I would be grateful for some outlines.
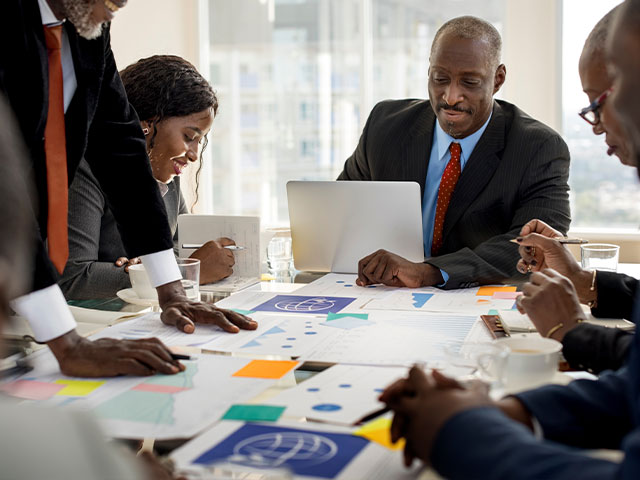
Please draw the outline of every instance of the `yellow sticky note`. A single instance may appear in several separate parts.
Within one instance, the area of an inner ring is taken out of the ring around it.
[[[479,296],[487,296],[491,297],[497,292],[513,292],[517,291],[517,286],[483,286],[485,287],[480,287],[476,295]]]
[[[55,395],[70,396],[84,396],[88,395],[107,382],[103,381],[70,380],[58,380],[53,383],[67,385]]]
[[[360,436],[391,450],[399,450],[404,448],[405,440],[401,439],[397,442],[395,444],[391,443],[391,434],[390,430],[391,424],[391,418],[379,418],[368,423],[361,428],[353,432],[354,435]]]
[[[266,379],[280,379],[287,373],[298,365],[298,362],[294,361],[259,360],[253,360],[231,376],[238,377],[263,378]]]

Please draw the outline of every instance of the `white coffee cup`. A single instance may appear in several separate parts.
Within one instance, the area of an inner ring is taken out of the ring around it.
[[[506,379],[506,385],[509,390],[533,387],[548,383],[552,380],[558,369],[559,356],[562,349],[562,344],[552,339],[528,336],[526,337],[515,337],[501,338],[495,342],[509,348],[510,352],[507,362]]]
[[[132,287],[137,296],[142,299],[152,299],[157,300],[157,292],[155,288],[153,288],[147,274],[146,270],[142,264],[130,265],[128,271]]]

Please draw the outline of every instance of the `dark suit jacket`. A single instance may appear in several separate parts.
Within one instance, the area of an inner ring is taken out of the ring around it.
[[[516,265],[519,258],[517,246],[507,241],[518,235],[522,225],[534,218],[541,219],[563,233],[568,230],[570,219],[568,195],[569,154],[566,144],[555,131],[528,116],[512,104],[495,100],[491,120],[463,170],[454,192],[445,218],[443,246],[439,256],[430,258],[427,262],[445,271],[450,276],[445,288],[459,288],[503,281],[512,277],[525,278],[517,272]],[[383,101],[375,106],[368,119],[356,150],[346,162],[338,180],[414,181],[419,183],[423,194],[436,118],[428,100],[410,100]]]
[[[164,206],[146,156],[146,146],[137,115],[128,102],[119,76],[111,49],[108,27],[96,40],[86,40],[78,36],[73,25],[67,21],[64,25],[70,44],[78,87],[65,115],[67,146],[67,164],[70,183],[81,158],[85,157],[107,197],[110,207],[114,213],[128,255],[132,257],[172,248],[172,241]],[[39,247],[34,277],[34,289],[44,288],[54,283],[58,276],[45,251],[47,208],[46,163],[44,149],[44,134],[48,105],[48,60],[38,3],[34,0],[4,0],[2,4],[2,14],[0,20],[0,91],[6,96],[16,116],[31,158],[33,175],[40,199],[36,207],[39,230]],[[135,186],[124,182],[127,178],[136,178]]]
[[[614,373],[606,373],[597,380],[577,380],[566,386],[547,386],[516,395],[541,425],[546,441],[539,441],[524,427],[509,420],[495,408],[475,408],[457,415],[448,421],[437,436],[432,453],[431,463],[445,478],[456,479],[528,479],[565,480],[639,479],[640,473],[640,332],[635,332],[628,366]],[[585,450],[595,448],[621,449],[625,455],[621,464],[587,456]],[[633,321],[637,323],[640,313],[640,308],[635,308]],[[636,307],[640,306],[636,296]]]

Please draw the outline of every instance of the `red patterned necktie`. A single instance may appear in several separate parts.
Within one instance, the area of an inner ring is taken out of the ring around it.
[[[62,25],[44,28],[45,38],[48,54],[49,76],[49,94],[47,122],[45,128],[45,147],[47,178],[48,215],[47,232],[49,257],[59,273],[63,272],[68,256],[67,214],[68,210],[68,186],[64,106],[63,76],[61,55],[62,35]]]
[[[451,197],[461,173],[461,165],[460,161],[461,149],[460,144],[452,142],[449,148],[451,157],[443,173],[440,183],[437,200],[431,254],[433,256],[437,255],[443,244],[443,229],[445,218]]]

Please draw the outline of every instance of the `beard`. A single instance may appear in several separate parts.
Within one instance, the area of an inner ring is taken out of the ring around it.
[[[93,8],[98,0],[62,0],[65,18],[74,25],[79,35],[84,38],[89,40],[94,39],[100,36],[102,32],[103,23],[97,23],[91,18]]]

